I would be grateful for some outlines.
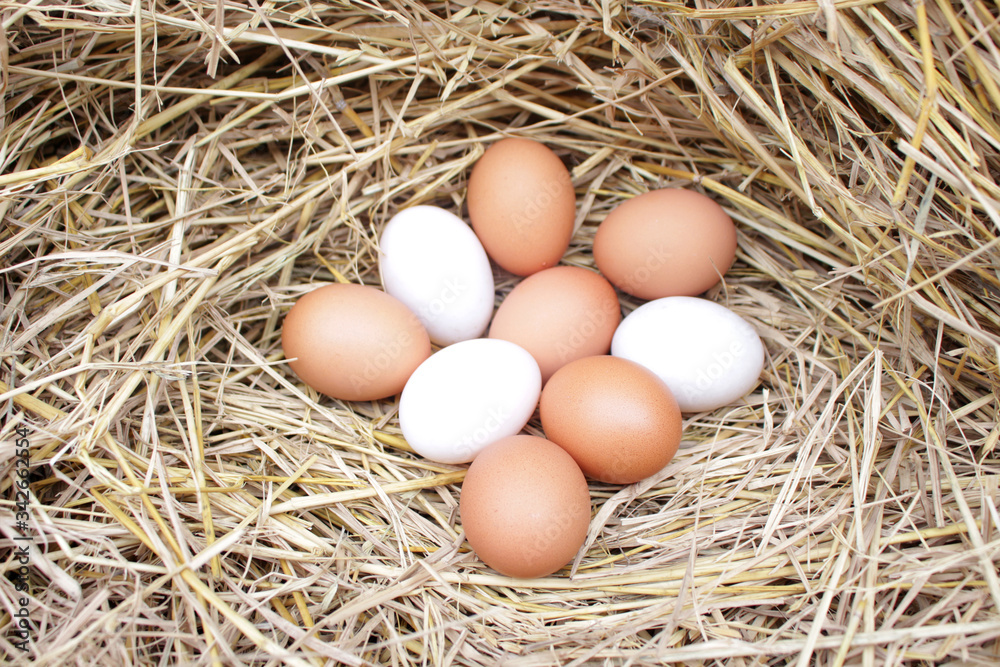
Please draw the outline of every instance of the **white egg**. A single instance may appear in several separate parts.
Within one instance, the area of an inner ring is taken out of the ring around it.
[[[379,266],[382,283],[386,292],[402,302],[416,314],[427,330],[433,343],[444,345],[479,337],[485,330],[493,311],[495,288],[489,260],[474,231],[457,216],[439,207],[420,205],[400,211],[386,225],[380,238]]]
[[[534,413],[541,392],[541,372],[532,355],[514,343],[495,339],[476,339],[457,343],[438,351],[420,365],[406,383],[399,401],[399,419],[404,438],[416,452],[431,460],[452,464],[472,461],[482,449],[501,438],[517,434]]]
[[[638,363],[653,371],[665,382],[674,394],[682,411],[691,412],[711,410],[732,403],[750,392],[758,381],[764,364],[764,350],[760,338],[748,322],[722,305],[700,298],[684,296],[673,296],[648,302],[631,313],[621,322],[612,340],[611,353]]]

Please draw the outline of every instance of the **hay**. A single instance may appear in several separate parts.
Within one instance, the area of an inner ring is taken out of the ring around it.
[[[811,0],[732,2],[349,3],[69,2],[15,0],[0,7],[2,282],[3,443],[0,646],[6,664],[496,664],[823,664],[995,664],[1000,658],[997,378],[1000,349],[1000,21],[995,4],[977,0]],[[755,323],[769,352],[762,384],[741,405],[688,417],[682,451],[661,476],[627,488],[591,484],[595,515],[585,549],[570,571],[527,583],[497,576],[467,551],[456,512],[462,470],[413,457],[400,436],[394,403],[343,405],[302,386],[281,359],[280,319],[298,295],[333,280],[378,284],[375,240],[393,211],[421,202],[461,212],[467,170],[489,142],[511,133],[543,140],[570,165],[578,195],[579,225],[565,263],[590,266],[594,228],[618,201],[653,187],[690,185],[712,195],[738,220],[740,251],[724,285],[709,295]],[[30,650],[15,647],[17,548],[30,543]],[[22,427],[30,443],[32,490],[28,522],[16,524],[15,429]]]

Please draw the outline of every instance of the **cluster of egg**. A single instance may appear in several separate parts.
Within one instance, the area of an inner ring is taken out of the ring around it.
[[[476,163],[469,179],[467,199],[472,228],[451,212],[432,206],[416,206],[397,213],[384,228],[379,243],[379,267],[384,290],[352,284],[330,284],[302,296],[284,319],[282,343],[291,367],[308,385],[334,398],[357,401],[382,399],[399,393],[399,423],[405,439],[416,452],[435,461],[452,464],[472,462],[461,491],[460,511],[468,542],[484,562],[500,572],[517,577],[544,576],[567,564],[583,544],[591,514],[586,477],[616,485],[636,482],[660,471],[673,457],[681,441],[681,412],[711,410],[740,398],[756,384],[763,365],[763,346],[750,324],[722,306],[697,296],[718,283],[735,258],[736,230],[729,216],[707,196],[681,189],[654,190],[623,202],[599,225],[592,251],[599,272],[559,264],[575,230],[575,195],[568,170],[553,152],[536,141],[511,137],[495,143]],[[490,260],[523,279],[509,292],[494,315],[495,288]],[[622,320],[616,288],[648,301]],[[518,435],[538,408],[545,437]]]

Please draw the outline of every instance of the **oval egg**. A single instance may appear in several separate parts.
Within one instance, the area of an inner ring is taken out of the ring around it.
[[[557,264],[567,249],[573,232],[575,213],[575,194],[569,172],[557,155],[541,143],[523,138],[506,138],[491,145],[474,165],[469,179],[467,197],[469,215],[472,226],[489,256],[501,267],[514,274],[525,276]]]
[[[590,519],[590,495],[585,477],[573,459],[560,447],[545,439],[533,436],[522,435],[505,438],[484,449],[471,465],[462,485],[460,500],[460,513],[467,540],[481,560],[494,569],[509,576],[522,578],[539,577],[553,573],[571,561],[585,541]]]
[[[540,403],[541,421],[546,437],[567,451],[587,476],[600,481],[617,484],[631,484],[657,473],[673,458],[679,446],[682,429],[681,415],[676,401],[668,388],[655,374],[636,363],[612,356],[593,356],[574,361],[558,370],[544,387]]]
[[[382,399],[399,393],[412,373],[431,353],[429,336],[417,317],[398,300],[373,287],[354,284],[330,284],[313,290],[299,298],[285,317],[282,327],[282,347],[292,369],[303,382],[320,392],[337,399],[357,401]]]
[[[399,419],[404,438],[417,453],[434,461],[452,464],[472,461],[481,450],[492,442],[519,432],[534,413],[541,389],[541,375],[537,364],[529,353],[513,343],[489,339],[474,339],[454,344],[438,351],[416,369],[403,389],[399,404]]]
[[[582,357],[606,354],[610,348],[612,337],[621,319],[620,306],[615,289],[599,274],[579,267],[557,266],[533,274],[517,284],[503,300],[490,326],[489,337],[514,342],[530,352],[541,368],[543,385],[554,372],[567,363]]]
[[[425,326],[433,342],[442,346],[478,337],[484,332],[492,315],[495,295],[492,270],[487,256],[474,232],[458,217],[446,210],[433,206],[420,205],[400,211],[387,223],[380,237],[379,269],[384,289],[411,309]]]
[[[660,299],[643,304],[624,319],[615,334],[612,344],[612,354],[639,363],[654,372],[671,388],[682,411],[689,412],[712,410],[732,403],[750,392],[759,380],[764,361],[764,349],[760,338],[749,323],[738,315],[720,304],[701,298],[677,296]]]
[[[716,202],[701,193],[682,189],[658,189],[641,194],[618,205],[599,226],[593,242],[593,254],[596,265],[604,276],[617,287],[634,296],[647,300],[679,295],[693,296],[704,292],[718,283],[734,261],[737,243],[736,229],[730,217]]]

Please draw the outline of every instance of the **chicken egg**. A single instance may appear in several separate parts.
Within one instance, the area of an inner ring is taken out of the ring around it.
[[[634,296],[648,300],[677,295],[695,296],[704,292],[719,282],[734,261],[737,244],[736,229],[729,215],[712,199],[696,191],[670,188],[650,191],[619,204],[599,226],[593,242],[593,254],[596,265],[604,276],[620,289]]]
[[[622,321],[614,335],[612,346],[612,355],[637,362],[657,374],[670,388],[683,412],[707,411],[733,403],[750,392],[759,380],[765,359],[762,341],[749,322],[724,306],[703,298],[676,296],[651,301],[637,308]]]
[[[441,346],[479,337],[485,330],[492,315],[495,297],[493,275],[487,256],[475,234],[466,223],[449,211],[434,206],[420,205],[401,210],[390,219],[380,236],[379,271],[386,292],[402,301],[415,313],[427,329],[432,341]]]
[[[303,382],[320,392],[336,399],[358,401],[382,399],[399,393],[415,369],[431,355],[429,335],[418,319],[403,303],[374,287],[336,283],[317,288],[299,298],[285,317],[282,327],[282,348],[291,368]]]
[[[567,249],[573,232],[575,213],[575,194],[569,172],[557,155],[541,143],[525,138],[506,138],[491,145],[475,164],[470,175],[467,194],[468,211],[472,226],[489,256],[501,267],[514,274],[525,276],[557,264]]]
[[[567,451],[587,476],[600,481],[617,484],[635,483],[658,472],[673,458],[679,446],[682,429],[681,415],[677,402],[666,384],[652,372],[635,362],[611,356],[594,356],[577,360],[556,371],[542,391],[540,403],[541,421],[546,437]]]
[[[502,439],[485,448],[472,463],[462,485],[460,500],[460,517],[468,542],[482,561],[499,572],[512,577],[527,578],[546,576],[556,571],[571,561],[585,541],[590,519],[590,495],[584,474],[568,453],[548,440],[534,436],[517,435]]]
[[[471,462],[484,447],[504,437],[518,433],[532,416],[537,405],[541,387],[539,366],[527,351],[508,341],[485,339],[473,339],[456,343],[435,353],[415,370],[400,395],[399,410],[400,427],[407,442],[420,455],[437,462],[453,464]]]
[[[543,270],[526,278],[514,287],[499,306],[489,330],[489,337],[511,341],[519,345],[532,354],[541,369],[543,383],[563,365],[582,357],[605,354],[610,350],[612,337],[621,319],[620,306],[615,289],[597,272],[574,266],[558,266]]]

